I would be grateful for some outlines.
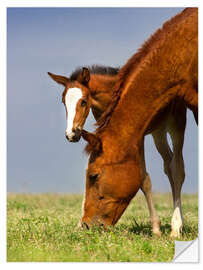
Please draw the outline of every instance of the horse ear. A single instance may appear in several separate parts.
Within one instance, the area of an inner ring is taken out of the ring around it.
[[[52,79],[58,83],[63,85],[66,86],[70,79],[64,76],[58,75],[48,72],[48,74]]]
[[[87,132],[88,131],[82,130],[82,135],[83,139],[87,141],[88,143],[88,145],[87,145],[85,150],[90,153],[94,151],[95,152],[100,152],[102,148],[102,144],[100,138],[95,135],[95,134]]]
[[[83,68],[80,74],[78,75],[77,80],[81,83],[85,85],[87,85],[90,79],[90,73],[88,69],[89,68],[84,67]]]

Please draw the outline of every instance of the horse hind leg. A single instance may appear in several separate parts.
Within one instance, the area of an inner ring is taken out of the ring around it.
[[[174,182],[174,212],[172,218],[171,224],[172,228],[171,237],[180,237],[183,225],[183,219],[181,203],[181,192],[182,186],[184,182],[185,177],[184,162],[182,154],[183,145],[184,141],[184,137],[186,121],[186,109],[184,108],[183,107],[182,112],[178,111],[175,116],[176,117],[173,117],[171,122],[169,126],[169,131],[172,141],[174,154],[170,165]]]
[[[146,199],[150,215],[150,219],[152,228],[153,235],[154,234],[158,236],[161,236],[160,225],[160,220],[156,212],[152,198],[152,186],[151,182],[150,177],[146,171],[146,168],[144,156],[144,139],[142,144],[141,151],[142,162],[143,174],[143,180],[142,184],[141,189],[144,194],[145,198]]]

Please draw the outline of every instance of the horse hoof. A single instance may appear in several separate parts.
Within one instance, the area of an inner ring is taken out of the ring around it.
[[[179,231],[172,231],[170,235],[171,238],[180,238],[181,235]]]
[[[161,232],[159,228],[154,228],[156,229],[153,229],[152,233],[153,231],[153,235],[160,237],[161,237]]]

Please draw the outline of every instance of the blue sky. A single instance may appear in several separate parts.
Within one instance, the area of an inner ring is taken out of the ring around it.
[[[65,137],[65,109],[61,102],[61,96],[63,89],[49,78],[47,71],[69,76],[76,67],[97,64],[116,66],[122,66],[129,58],[153,32],[172,16],[178,13],[183,8],[9,8],[7,20],[7,76],[8,106],[7,110],[8,144],[8,192],[67,192],[72,193],[83,192],[85,180],[85,170],[87,163],[87,157],[83,152],[84,144],[82,140],[76,144],[69,143]],[[198,131],[191,112],[188,112],[188,117],[183,155],[184,154],[186,177],[183,188],[183,192],[197,192],[198,176],[198,158],[197,141]],[[154,191],[171,191],[167,178],[164,174],[162,161],[154,145],[151,135],[147,135],[145,142],[146,164],[151,177]],[[86,130],[94,130],[94,118],[90,115],[85,126]]]

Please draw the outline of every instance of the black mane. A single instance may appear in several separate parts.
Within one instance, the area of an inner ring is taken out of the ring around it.
[[[109,75],[117,75],[119,71],[119,68],[110,67],[110,66],[93,65],[91,66],[86,67],[89,69],[90,74],[94,74]],[[72,81],[77,79],[77,76],[81,73],[82,69],[82,67],[77,68],[71,75],[70,78]]]

